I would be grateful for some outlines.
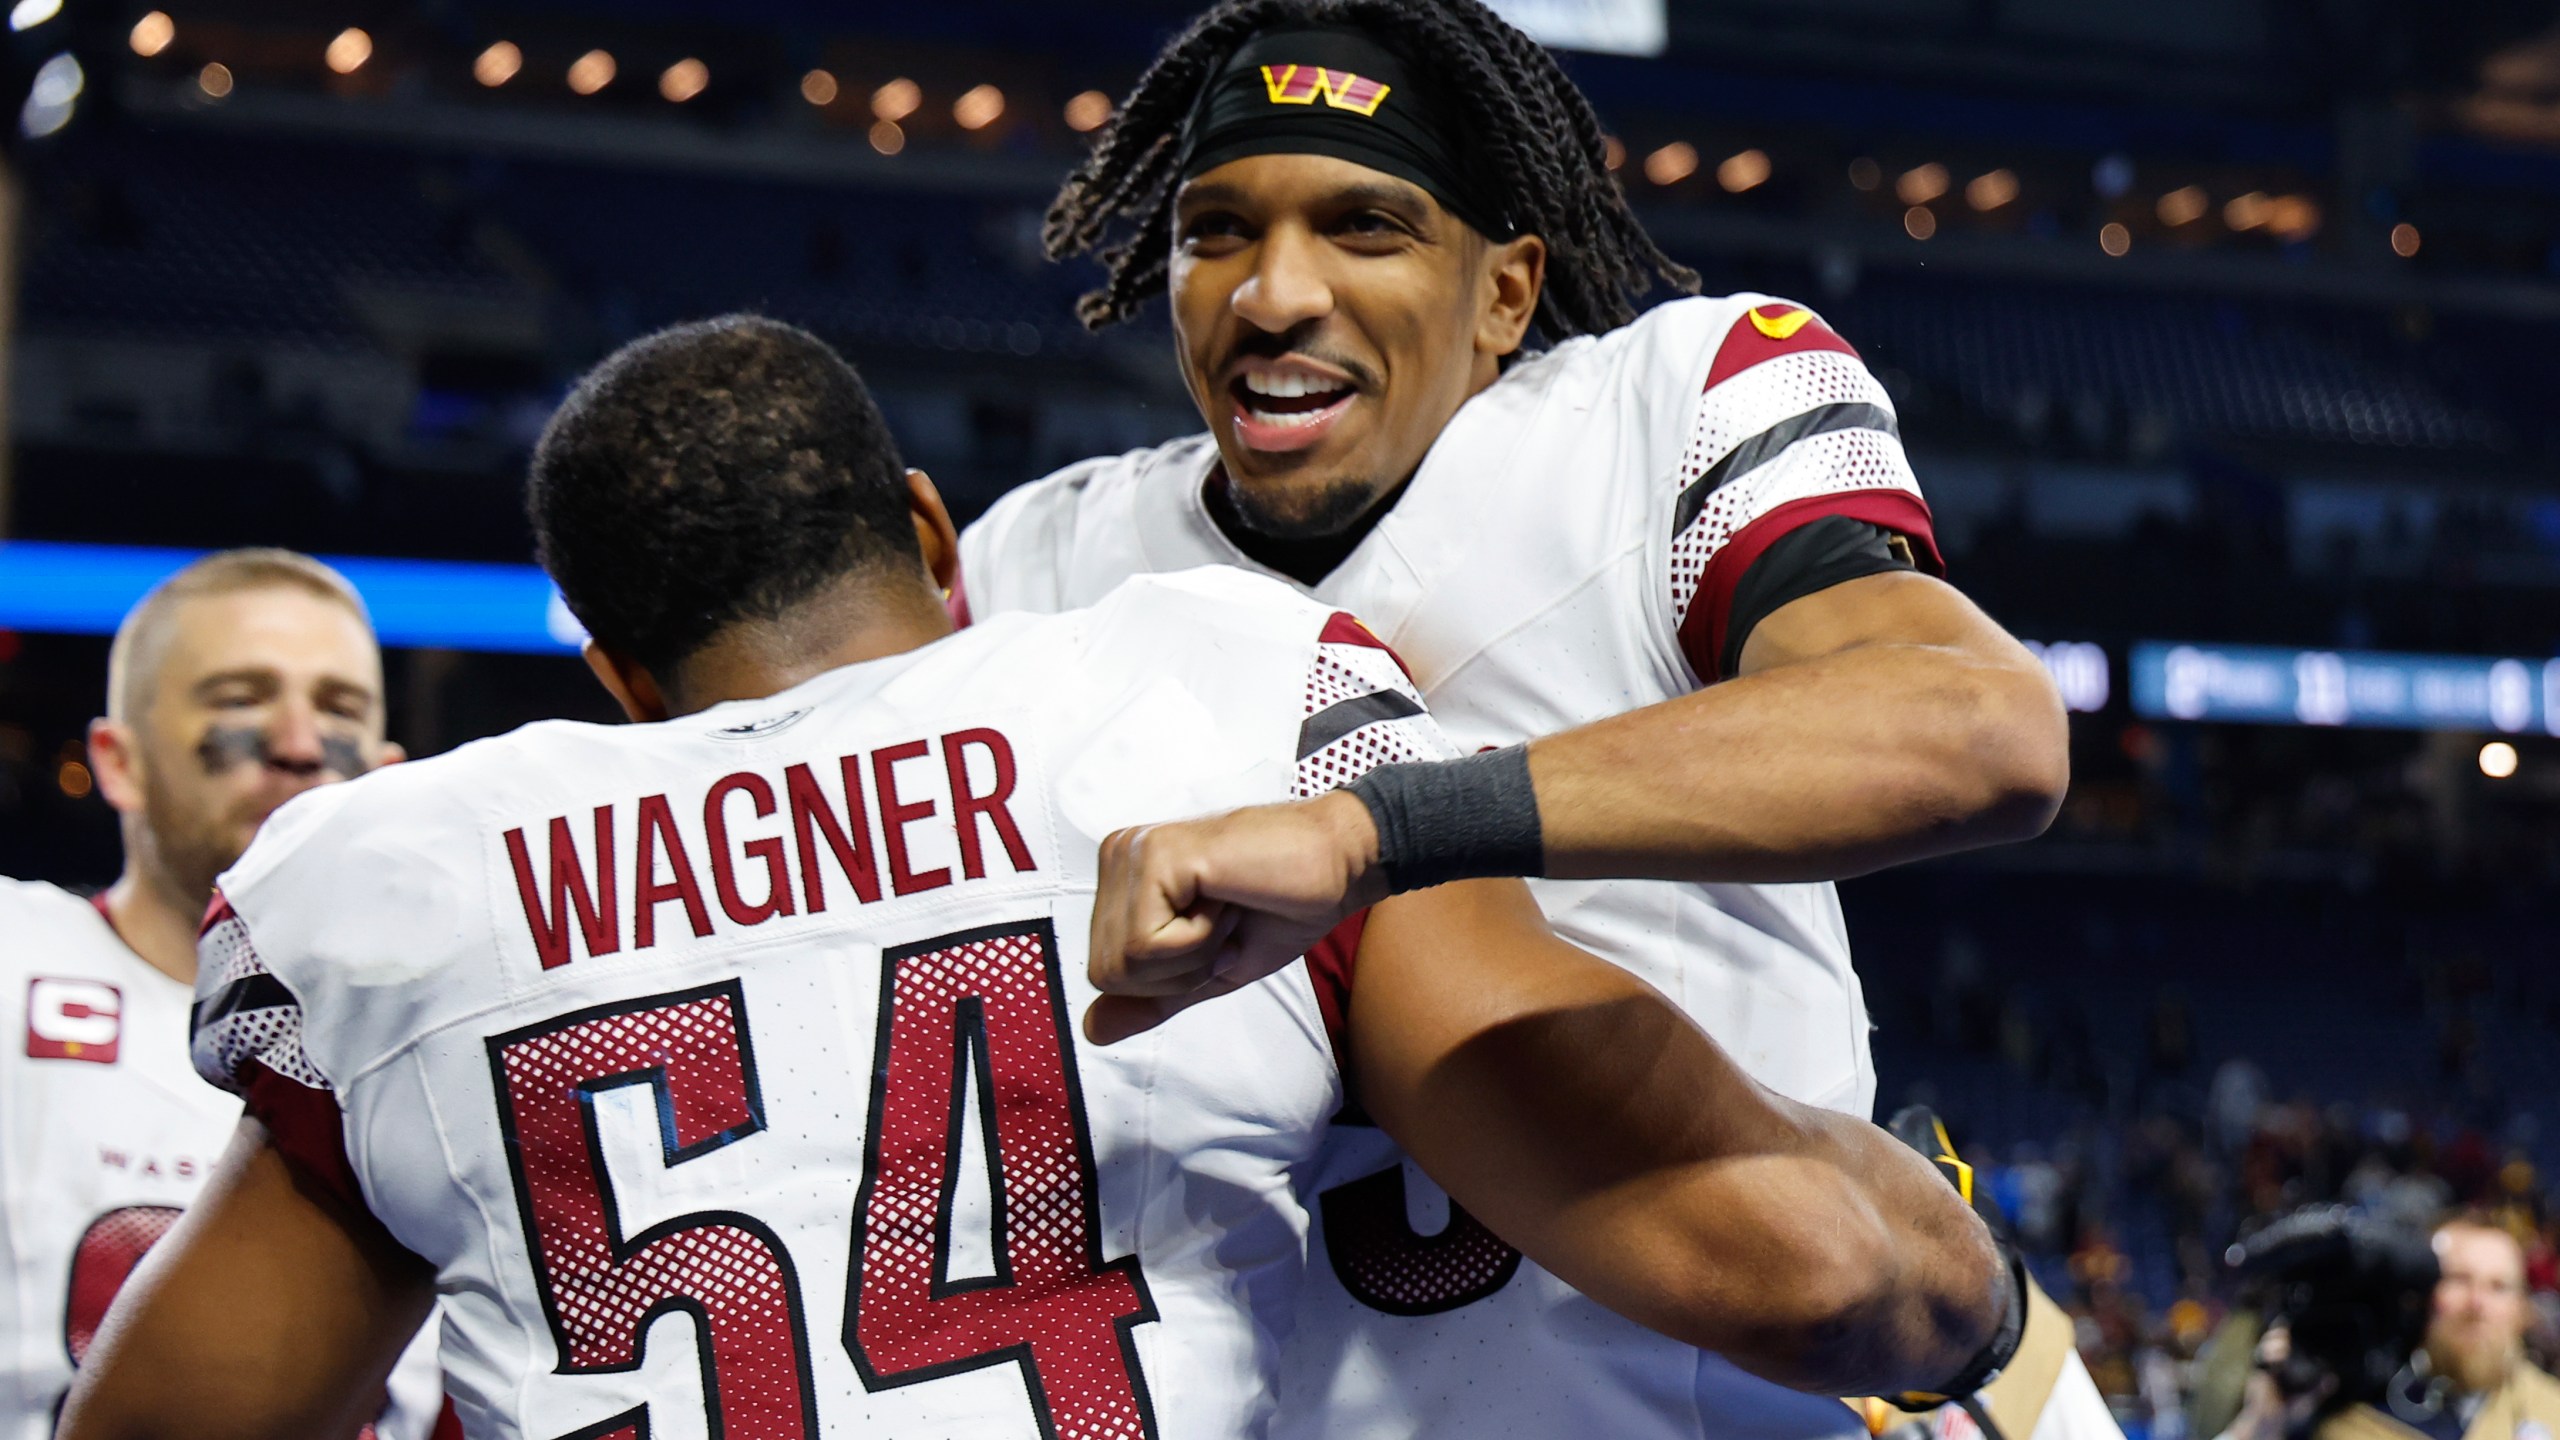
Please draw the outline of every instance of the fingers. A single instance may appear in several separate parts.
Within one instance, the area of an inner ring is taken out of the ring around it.
[[[1195,1005],[1232,993],[1269,972],[1248,975],[1240,970],[1212,977],[1195,988],[1181,994],[1146,996],[1108,993],[1097,998],[1084,1014],[1083,1027],[1086,1038],[1097,1045],[1112,1045],[1152,1029]]]

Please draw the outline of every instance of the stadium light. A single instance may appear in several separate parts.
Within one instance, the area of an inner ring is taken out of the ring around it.
[[[198,76],[198,85],[202,93],[211,99],[221,99],[232,93],[235,83],[233,75],[228,67],[219,62],[209,62],[200,69]]]
[[[802,96],[810,105],[821,107],[831,105],[838,97],[840,89],[837,79],[832,73],[822,68],[810,70],[802,77],[799,88]]]
[[[512,42],[499,40],[486,48],[474,59],[473,72],[475,80],[485,87],[494,88],[504,85],[520,72],[523,62],[522,50]]]
[[[878,88],[872,95],[872,111],[879,121],[894,125],[913,115],[922,103],[921,87],[911,79],[901,77],[892,80]]]
[[[1947,194],[1952,181],[1946,166],[1935,162],[1929,162],[1905,172],[1896,180],[1896,195],[1908,206],[1925,206]]]
[[[368,33],[361,28],[348,27],[337,34],[329,43],[325,52],[325,61],[331,71],[341,75],[352,74],[366,64],[373,52],[373,42]]]
[[[13,32],[23,32],[54,19],[61,12],[62,0],[18,0],[9,13],[9,29]]]
[[[2162,224],[2172,227],[2183,226],[2202,218],[2210,208],[2209,196],[2201,186],[2188,185],[2162,195],[2156,205],[2156,213]]]
[[[2225,205],[2223,215],[2225,223],[2231,230],[2244,232],[2255,229],[2267,223],[2269,217],[2270,201],[2263,192],[2251,191],[2234,198]]]
[[[900,153],[906,144],[904,130],[894,121],[879,120],[869,129],[868,138],[874,150],[885,156],[894,156]]]
[[[1882,178],[1881,166],[1871,157],[1861,156],[1851,161],[1847,169],[1847,177],[1852,187],[1863,192],[1872,192],[1880,186]]]
[[[1700,162],[1695,147],[1684,141],[1675,141],[1649,153],[1644,162],[1644,173],[1647,179],[1659,187],[1674,185],[1694,174]]]
[[[2413,258],[2420,250],[2422,238],[2418,228],[2406,221],[2393,225],[2389,238],[2390,245],[2394,253],[2402,258]]]
[[[1002,117],[1007,101],[1002,91],[993,84],[980,84],[965,92],[953,104],[953,119],[965,130],[974,132],[984,129]]]
[[[603,49],[593,49],[580,56],[569,68],[566,81],[572,91],[583,96],[591,96],[606,88],[616,76],[618,67],[614,57]]]
[[[1965,193],[1967,202],[1977,212],[1993,211],[2012,203],[2019,195],[2021,188],[2016,174],[2005,167],[1981,174],[1968,183]]]
[[[85,73],[74,56],[67,51],[53,56],[38,69],[20,115],[20,129],[28,138],[42,138],[58,131],[68,124],[74,113],[78,99],[85,87]]]
[[[1747,192],[1766,182],[1773,172],[1772,162],[1764,151],[1754,148],[1735,153],[1720,164],[1717,174],[1718,184],[1729,193]]]
[[[2501,780],[2513,777],[2519,766],[2519,754],[2514,745],[2505,741],[2490,741],[2480,748],[2477,762],[2481,773],[2488,778]]]
[[[705,63],[696,58],[686,57],[669,66],[660,76],[659,89],[662,97],[672,103],[683,103],[701,94],[708,84],[709,74]]]
[[[1109,94],[1099,90],[1087,90],[1072,97],[1065,106],[1064,119],[1069,128],[1079,133],[1091,133],[1107,123],[1113,112],[1113,104]]]
[[[2270,203],[2267,213],[2267,225],[2279,239],[2290,241],[2307,239],[2319,229],[2322,217],[2319,206],[2307,196],[2287,195],[2278,197]]]
[[[156,56],[166,49],[174,38],[175,28],[173,19],[164,12],[154,10],[137,20],[129,33],[129,44],[134,53],[147,58]]]
[[[2121,223],[2109,222],[2099,231],[2099,242],[2102,250],[2111,257],[2121,257],[2129,252],[2131,241],[2129,229]]]
[[[1911,238],[1921,241],[1929,240],[1937,231],[1938,223],[1933,211],[1925,205],[1913,205],[1906,209],[1903,219],[1906,232]]]

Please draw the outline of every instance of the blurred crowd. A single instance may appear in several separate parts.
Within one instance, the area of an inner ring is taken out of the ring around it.
[[[2422,1227],[2461,1209],[2485,1215],[2523,1245],[2535,1318],[2527,1352],[2547,1370],[2560,1360],[2560,1216],[2529,1153],[2531,1122],[2518,1118],[2495,1131],[2448,1115],[2420,1115],[2391,1104],[2329,1104],[2275,1097],[2257,1066],[2235,1059],[2216,1069],[2200,1106],[2150,1108],[2127,1124],[2084,1123],[2050,1147],[2021,1145],[1990,1171],[1990,1188],[2040,1277],[2075,1318],[2083,1359],[2132,1440],[2206,1440],[2191,1428],[2191,1406],[2207,1363],[2207,1343],[2235,1300],[2235,1288],[2220,1258],[2231,1241],[2274,1216],[2307,1204],[2339,1201]],[[2167,1278],[2137,1260],[2136,1224],[2167,1244]]]

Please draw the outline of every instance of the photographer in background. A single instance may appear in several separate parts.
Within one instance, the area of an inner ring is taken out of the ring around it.
[[[2221,1440],[2279,1440],[2308,1434],[2319,1440],[2551,1440],[2560,1433],[2560,1382],[2527,1360],[2523,1342],[2535,1316],[2527,1296],[2525,1251],[2508,1231],[2480,1215],[2458,1215],[2438,1225],[2421,1250],[2414,1234],[2332,1208],[2291,1215],[2234,1249],[2236,1267],[2273,1282],[2272,1323],[2257,1347],[2258,1371],[2250,1377],[2246,1402]]]

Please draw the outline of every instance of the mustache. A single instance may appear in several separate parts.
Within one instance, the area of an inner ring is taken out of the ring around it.
[[[212,728],[197,745],[195,755],[207,776],[218,776],[247,764],[269,767],[297,774],[328,773],[351,779],[366,773],[371,768],[358,741],[347,736],[323,736],[319,746],[321,754],[318,762],[278,756],[271,733],[262,727],[245,726]]]
[[[1379,386],[1379,377],[1373,368],[1356,359],[1330,351],[1302,332],[1295,330],[1278,334],[1254,333],[1239,339],[1220,362],[1218,373],[1230,371],[1239,362],[1248,359],[1278,360],[1293,356],[1337,369],[1349,376],[1362,391],[1375,391]]]

